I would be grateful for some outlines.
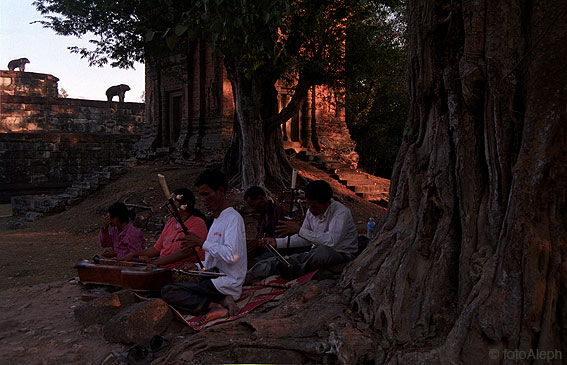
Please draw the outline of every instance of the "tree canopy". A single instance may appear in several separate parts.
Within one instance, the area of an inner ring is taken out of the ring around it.
[[[302,0],[298,1],[284,0],[255,1],[241,0],[202,0],[191,2],[177,0],[127,1],[96,0],[35,0],[34,5],[45,17],[42,24],[53,29],[57,34],[92,37],[93,49],[71,47],[71,51],[79,53],[93,65],[102,65],[110,62],[112,66],[129,67],[136,61],[143,61],[145,54],[163,54],[164,48],[174,49],[179,38],[206,39],[222,57],[233,87],[237,123],[232,145],[239,151],[226,156],[238,156],[238,161],[229,161],[228,165],[240,166],[236,174],[242,178],[242,186],[263,185],[267,178],[281,183],[289,177],[289,164],[283,150],[279,126],[295,115],[304,102],[311,86],[325,84],[342,90],[345,86],[345,47],[348,29],[355,26],[359,29],[365,24],[365,16],[379,4],[390,7],[399,5],[400,0],[389,0],[370,2],[362,0]],[[286,79],[294,89],[292,99],[282,111],[278,110],[275,83]]]

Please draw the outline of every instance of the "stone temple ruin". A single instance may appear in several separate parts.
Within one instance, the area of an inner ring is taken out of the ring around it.
[[[30,220],[44,213],[63,210],[67,206],[75,203],[90,190],[121,173],[127,165],[133,161],[133,151],[139,138],[139,131],[143,123],[144,103],[122,103],[116,108],[110,108],[107,101],[82,100],[58,97],[58,79],[52,75],[17,71],[0,71],[0,152],[2,159],[0,165],[0,204],[12,203],[13,214],[26,214]]]
[[[147,147],[158,153],[171,153],[178,158],[199,159],[221,159],[230,141],[234,117],[234,107],[232,91],[221,57],[214,57],[211,47],[204,41],[185,41],[179,42],[175,49],[168,55],[161,54],[157,57],[146,56],[146,117],[153,129]],[[355,143],[351,138],[345,120],[345,110],[333,91],[324,86],[313,87],[299,113],[285,124],[282,129],[285,147],[318,152],[334,160],[343,162],[350,166],[356,167],[358,156],[355,151]],[[277,86],[279,94],[278,99],[280,110],[284,108],[291,99],[292,91],[290,85],[280,82]]]
[[[146,55],[146,98],[145,115],[146,125],[139,144],[146,157],[166,154],[174,159],[217,162],[221,160],[230,142],[235,113],[232,90],[221,57],[214,57],[211,47],[204,41],[199,40],[189,41],[185,39],[178,42],[174,50],[170,52],[162,52],[157,56]],[[294,148],[299,156],[312,161],[364,198],[387,205],[389,181],[356,170],[359,155],[355,152],[355,143],[351,138],[346,123],[345,110],[337,93],[324,85],[312,88],[299,112],[281,127],[285,148]],[[283,109],[291,100],[292,87],[280,81],[277,85],[279,109]]]
[[[137,159],[148,159],[166,157],[172,160],[195,160],[209,162],[220,162],[230,141],[234,117],[234,106],[231,87],[221,60],[213,58],[211,49],[205,42],[193,41],[179,44],[176,50],[159,58],[146,57],[146,103],[114,103],[111,107],[107,101],[84,100],[58,97],[58,78],[48,74],[14,71],[0,71],[0,177],[0,204],[11,203],[14,215],[23,215],[30,221],[45,213],[61,211],[76,203],[89,192],[120,174]],[[383,180],[356,170],[358,156],[346,125],[344,108],[331,90],[325,87],[314,87],[299,113],[282,126],[284,146],[300,151],[299,156],[316,162],[361,196],[369,200],[386,201],[388,193]],[[282,82],[278,87],[280,108],[285,107],[290,99],[290,88]]]

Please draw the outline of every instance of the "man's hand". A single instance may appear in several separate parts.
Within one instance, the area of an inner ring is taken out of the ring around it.
[[[273,238],[262,238],[258,240],[258,241],[260,245],[266,245],[266,244],[271,246],[275,248],[277,247],[277,244],[275,239]]]
[[[140,262],[149,263],[147,264],[152,263],[152,258],[148,256],[139,256],[139,257]]]
[[[294,221],[280,220],[276,228],[276,232],[280,238],[281,237],[290,236],[299,233],[301,226],[298,222]]]
[[[115,259],[118,261],[130,261],[132,260],[134,256],[133,254],[128,254],[130,255],[123,256]]]
[[[194,247],[198,247],[202,246],[205,241],[205,239],[199,237],[190,231],[188,234],[183,237],[177,239],[177,241],[181,241],[181,248],[182,252],[186,254],[192,253],[192,248]]]
[[[117,253],[111,248],[106,248],[101,255],[106,258],[112,258],[117,256]]]
[[[179,267],[180,270],[187,271],[193,271],[198,270],[197,266],[195,264],[191,263],[185,263]]]

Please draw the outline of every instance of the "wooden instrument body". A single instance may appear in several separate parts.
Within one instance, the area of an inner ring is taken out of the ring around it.
[[[80,259],[75,265],[79,276],[79,280],[84,284],[91,284],[108,285],[120,287],[137,291],[159,291],[165,285],[172,281],[172,271],[166,268],[159,268],[151,265],[140,263],[116,261],[112,260],[102,260],[98,263],[94,263],[84,259]]]

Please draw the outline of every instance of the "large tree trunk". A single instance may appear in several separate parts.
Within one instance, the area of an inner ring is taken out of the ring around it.
[[[280,128],[269,126],[266,121],[278,114],[277,93],[275,86],[276,79],[259,75],[249,78],[230,60],[225,60],[228,78],[231,82],[235,104],[235,124],[231,144],[224,162],[225,170],[231,175],[233,184],[238,184],[244,189],[254,185],[264,186],[265,182],[269,180],[283,186],[291,175],[291,166],[284,151]]]
[[[388,361],[403,363],[431,358],[477,363],[491,359],[504,359],[504,350],[558,350],[567,355],[567,195],[567,122],[566,118],[567,70],[560,66],[567,55],[566,4],[564,0],[531,2],[482,0],[464,2],[461,9],[451,1],[408,1],[410,34],[409,85],[412,106],[403,144],[398,156],[391,185],[391,205],[380,236],[344,276],[342,285],[352,291],[352,305],[390,344]],[[426,355],[410,349],[430,345]]]

